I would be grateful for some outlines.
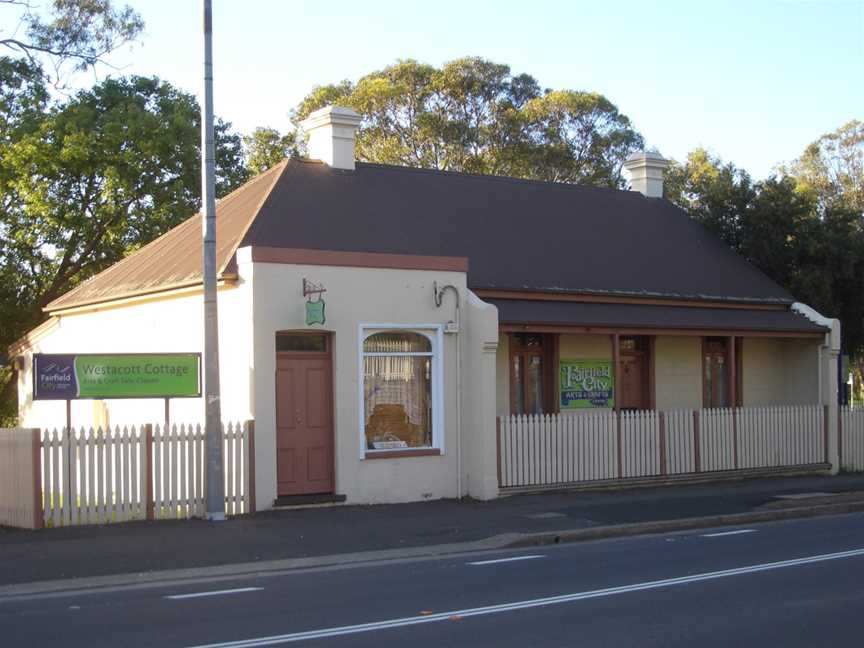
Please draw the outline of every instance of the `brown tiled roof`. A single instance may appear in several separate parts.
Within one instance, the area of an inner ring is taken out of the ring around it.
[[[636,192],[362,163],[353,171],[334,169],[319,162],[285,161],[221,200],[217,207],[218,266],[223,276],[230,269],[235,249],[244,246],[465,258],[469,260],[468,286],[474,289],[660,297],[669,299],[791,304],[795,298],[667,200],[644,197]],[[201,283],[200,216],[196,216],[48,305],[51,311]]]
[[[468,286],[474,289],[485,289],[790,304],[795,301],[791,295],[671,202],[629,191],[362,163],[357,163],[355,171],[338,170],[322,164],[290,163],[240,244],[301,249],[461,257],[469,258]]]
[[[48,304],[44,310],[51,311],[198,284],[202,282],[202,248],[201,213],[191,217],[152,242]],[[287,161],[283,161],[218,201],[216,209],[217,227],[216,265],[221,278],[230,268],[235,250],[276,181],[284,171]]]

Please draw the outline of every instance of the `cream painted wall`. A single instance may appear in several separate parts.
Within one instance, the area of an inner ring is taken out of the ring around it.
[[[561,335],[559,339],[559,359],[591,359],[612,360],[613,353],[610,335]]]
[[[819,358],[821,339],[775,338],[744,338],[743,343],[742,371],[743,389],[743,405],[748,406],[760,406],[790,404],[814,404],[819,402]]]
[[[203,352],[203,307],[201,294],[174,298],[154,300],[120,307],[104,307],[88,312],[61,316],[57,327],[36,342],[25,355],[25,369],[19,373],[19,422],[25,427],[58,428],[65,426],[65,401],[32,401],[32,353],[128,353]],[[218,293],[220,337],[220,376],[222,396],[222,416],[224,421],[243,421],[251,418],[250,378],[251,322],[247,316],[250,311],[251,292],[242,275],[237,286],[221,288]],[[113,400],[80,400],[72,402],[71,415],[73,426],[122,425],[162,424],[164,417],[164,401],[160,399]],[[171,399],[170,410],[172,423],[203,423],[203,399]]]
[[[701,352],[701,338],[695,337],[657,336],[654,347],[655,355],[654,364],[655,368],[656,408],[662,410],[670,410],[686,408],[702,408]]]
[[[807,404],[820,403],[819,390],[819,372],[821,340],[789,338],[782,340],[785,382],[782,403]]]
[[[466,278],[465,273],[254,263],[254,364],[256,372],[255,396],[258,506],[266,509],[276,496],[275,427],[275,335],[277,331],[321,329],[332,333],[335,401],[335,490],[354,503],[396,502],[455,497],[458,493],[456,353],[457,340],[471,325],[472,308],[466,308]],[[359,324],[442,324],[455,318],[453,295],[446,295],[441,309],[434,306],[433,284],[457,286],[462,300],[462,332],[458,335],[444,335],[443,363],[444,451],[441,456],[383,459],[362,459],[360,449],[362,440],[359,413]],[[326,327],[306,327],[302,281],[305,277],[326,287]],[[462,398],[463,416],[473,406],[469,398]],[[248,250],[240,249],[238,259],[248,258]],[[463,435],[476,433],[463,427]]]
[[[463,411],[464,415],[465,478],[462,492],[478,499],[487,500],[498,497],[496,418],[496,405],[495,398],[497,386],[496,373],[498,342],[498,317],[497,308],[481,300],[469,291],[466,306],[468,317],[467,343],[463,346],[463,366],[465,371]]]
[[[742,353],[740,370],[742,374],[742,389],[743,405],[750,406],[774,405],[783,402],[784,366],[784,353],[781,340],[774,338],[744,338],[742,342]]]

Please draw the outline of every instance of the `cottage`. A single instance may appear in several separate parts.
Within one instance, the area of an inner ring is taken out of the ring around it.
[[[634,155],[627,162],[634,190],[624,191],[354,162],[354,137],[360,116],[344,108],[318,110],[305,122],[312,161],[283,161],[217,203],[222,418],[256,421],[256,494],[258,509],[312,493],[359,503],[397,502],[467,495],[483,499],[498,497],[501,468],[497,418],[525,414],[645,411],[785,405],[835,405],[839,323],[818,315],[725,246],[662,196],[664,160],[654,152]],[[32,400],[33,353],[198,351],[203,347],[200,216],[194,216],[142,249],[47,305],[49,320],[11,348],[19,363],[20,418],[25,427],[62,426],[63,403]],[[161,400],[73,401],[70,415],[76,425],[161,421]],[[196,398],[171,402],[173,420],[201,421],[204,404]],[[832,434],[828,460],[836,456],[836,434]]]

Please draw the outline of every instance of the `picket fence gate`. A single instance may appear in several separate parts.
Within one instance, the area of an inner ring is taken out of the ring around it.
[[[827,407],[819,405],[754,407],[667,411],[610,411],[537,415],[516,415],[499,417],[497,433],[498,459],[498,481],[501,488],[538,488],[597,481],[641,478],[751,469],[822,465],[827,463]],[[862,422],[860,440],[864,452],[864,426]]]
[[[201,425],[180,424],[165,428],[157,425],[87,429],[57,429],[43,432],[40,446],[41,462],[41,500],[44,525],[49,526],[96,524],[148,519],[178,519],[204,516],[206,512],[206,480],[205,431]],[[231,516],[255,511],[254,421],[243,423],[223,424],[223,464],[225,488],[225,513]]]

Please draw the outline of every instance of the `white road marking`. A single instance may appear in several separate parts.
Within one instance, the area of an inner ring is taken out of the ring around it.
[[[194,593],[178,595],[173,595],[162,597],[166,599],[175,600],[215,596],[258,591],[264,589],[260,587],[245,587],[247,588],[242,588]]]
[[[235,641],[195,646],[190,648],[255,648],[330,637],[356,634],[373,631],[488,615],[604,597],[640,591],[649,590],[760,572],[833,560],[864,556],[864,547],[848,551],[826,554],[698,574],[562,595],[445,612],[420,616],[407,617],[376,622],[329,628]]]
[[[486,565],[503,563],[544,558],[544,555],[527,555],[525,556],[518,556],[514,557],[481,561],[468,562],[467,564],[474,566]]]
[[[755,533],[757,531],[754,529],[744,529],[738,530],[724,532],[720,532],[700,535],[700,537],[708,538],[719,537],[751,533]]]

